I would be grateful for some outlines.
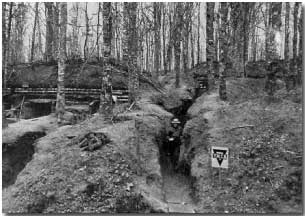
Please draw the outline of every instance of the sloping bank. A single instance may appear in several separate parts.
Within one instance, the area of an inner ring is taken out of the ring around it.
[[[35,149],[32,159],[19,174],[14,184],[3,190],[3,212],[20,213],[58,213],[79,212],[86,213],[117,212],[166,212],[166,205],[162,200],[162,180],[159,161],[159,142],[158,137],[162,137],[165,127],[172,115],[157,105],[141,100],[138,105],[138,109],[120,116],[115,123],[105,122],[101,116],[96,116],[77,125],[59,127],[34,143]],[[104,134],[110,139],[110,143],[105,144],[101,148],[94,151],[82,151],[79,146],[80,140],[89,133]]]
[[[197,99],[187,112],[190,118],[185,125],[183,135],[183,148],[179,157],[181,165],[186,164],[190,167],[190,174],[194,179],[194,185],[198,202],[197,212],[212,213],[301,213],[301,198],[302,133],[302,107],[300,103],[296,103],[277,94],[284,89],[278,91],[275,98],[268,98],[263,90],[264,80],[246,79],[237,79],[227,81],[227,87],[228,100],[224,102],[219,99],[217,90],[206,93]],[[219,170],[211,168],[210,146],[219,146],[228,147],[230,151],[229,160],[229,169],[222,169],[220,179]]]

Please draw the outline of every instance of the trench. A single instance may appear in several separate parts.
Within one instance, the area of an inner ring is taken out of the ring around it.
[[[22,136],[14,143],[10,145],[6,143],[1,144],[3,148],[2,155],[2,188],[5,188],[15,183],[16,179],[18,175],[31,160],[33,155],[35,151],[34,144],[36,140],[46,135],[46,132],[28,132]]]
[[[160,157],[159,159],[163,181],[162,190],[163,188],[163,200],[168,204],[168,213],[195,213],[195,203],[192,194],[194,194],[193,186],[193,179],[190,173],[190,165],[186,163],[178,163],[179,155],[179,150],[181,145],[185,144],[181,138],[177,139],[177,145],[172,150],[173,154],[167,154],[168,150],[165,149],[166,143],[168,140],[166,131],[162,139],[162,143],[159,147]],[[174,117],[179,119],[181,123],[181,131],[183,131],[184,125],[190,119],[187,115],[187,111],[192,104],[193,104],[193,100],[183,100],[181,106],[173,109],[166,110],[174,114]]]

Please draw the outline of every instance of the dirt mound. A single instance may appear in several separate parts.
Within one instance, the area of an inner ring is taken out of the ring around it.
[[[31,119],[25,120],[21,120],[15,123],[9,124],[8,127],[3,130],[2,135],[2,143],[5,144],[14,145],[15,140],[16,141],[22,136],[27,133],[32,132],[48,132],[53,130],[57,128],[56,117],[54,114],[50,114],[52,115]]]
[[[156,105],[154,111],[148,108],[151,104],[146,103],[147,110],[136,110],[128,113],[129,120],[119,121],[112,125],[104,121],[102,116],[96,116],[77,125],[61,127],[45,136],[36,143],[33,158],[20,173],[17,178],[15,184],[3,190],[3,212],[56,213],[81,212],[85,213],[118,212],[165,212],[167,207],[162,200],[162,180],[159,161],[159,148],[160,142],[157,138],[162,136],[166,123],[172,115]],[[89,132],[97,134],[101,133],[109,138],[110,142],[93,151],[82,151],[78,144]]]
[[[11,77],[8,82],[9,87],[15,86],[17,87],[21,87],[23,83],[28,83],[30,87],[57,87],[57,65],[37,64],[39,65],[18,65],[13,68],[13,72]],[[67,64],[65,72],[65,86],[68,88],[100,88],[101,82],[100,77],[103,69],[101,65],[92,63],[84,65],[79,63],[73,64]],[[114,89],[115,88],[127,88],[126,78],[124,74],[116,73],[114,71],[112,79]]]
[[[241,103],[241,102],[261,97],[266,95],[265,90],[264,92],[265,86],[265,81],[266,80],[262,79],[240,78],[238,79],[228,79],[227,82],[227,94],[228,100],[231,104],[234,103]]]
[[[302,154],[302,123],[301,118],[302,108],[300,104],[278,97],[272,100],[263,94],[262,85],[258,80],[242,79],[227,81],[228,97],[228,102],[219,101],[218,91],[213,91],[198,98],[188,112],[191,118],[186,124],[184,131],[184,149],[179,161],[185,160],[191,167],[191,175],[197,179],[194,185],[197,190],[197,197],[200,201],[202,208],[198,212],[260,213],[291,212],[301,212],[300,195],[299,173],[300,163],[299,158]],[[230,148],[229,170],[222,170],[222,176],[221,187],[219,183],[219,173],[217,169],[210,168],[210,146],[222,146]],[[289,193],[289,198],[283,199],[283,193]],[[282,194],[280,198],[277,194]]]

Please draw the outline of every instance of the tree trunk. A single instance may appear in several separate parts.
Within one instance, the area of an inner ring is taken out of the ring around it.
[[[214,16],[216,21],[215,24],[216,27],[215,32],[215,59],[218,63],[219,59],[219,40],[220,24],[220,17],[219,12],[220,8],[219,4],[221,3],[217,3],[217,6],[215,2],[215,7],[218,11]],[[218,75],[218,70],[217,73]]]
[[[281,9],[282,5],[281,3],[277,3],[271,2],[273,3],[269,3],[269,7],[268,12],[269,16],[268,21],[268,31],[266,37],[266,60],[269,61],[280,58],[279,57],[279,55],[277,52],[277,47],[275,39],[275,31],[279,31],[281,26]]]
[[[7,3],[6,2],[2,2],[2,48],[2,57],[3,61],[2,70],[3,73],[2,74],[3,79],[2,82],[3,87],[6,88],[6,84],[7,64],[6,56],[7,46],[7,38],[6,19],[6,7]]]
[[[78,58],[78,33],[79,35],[78,29],[78,25],[77,27],[78,21],[79,8],[79,4],[80,3],[76,2],[74,3],[73,4],[73,8],[72,8],[74,13],[75,13],[72,19],[72,49],[71,47],[72,53],[72,58]]]
[[[181,31],[184,33],[183,42],[183,69],[184,73],[186,71],[188,67],[188,63],[189,49],[188,50],[189,42],[190,38],[189,38],[191,30],[191,25],[192,25],[191,21],[192,17],[193,3],[184,3],[186,4],[185,11],[185,21],[184,19],[185,28]]]
[[[293,28],[294,26],[293,42],[293,58],[296,59],[297,55],[297,37],[298,19],[298,15],[299,7],[300,3],[296,2],[294,6],[294,23]]]
[[[194,40],[194,35],[192,31],[192,29],[191,32],[191,68],[194,68],[195,66],[195,59],[194,55],[195,57],[194,52],[195,52],[194,45],[195,47]],[[191,25],[191,29],[194,28],[192,26]]]
[[[97,58],[99,62],[100,59],[100,55],[99,50],[100,52],[99,41],[100,34],[99,30],[100,26],[100,21],[101,5],[103,3],[99,2],[98,5],[98,10],[97,14],[98,12],[97,29],[97,33],[96,37],[97,37],[96,41],[97,53]]]
[[[120,22],[121,22],[118,2],[116,2],[115,5],[115,27],[114,31],[115,35],[115,47],[116,55],[115,55],[118,61],[120,61],[120,56],[121,48],[119,42],[120,34],[121,36],[120,29]]]
[[[252,36],[251,46],[252,50],[251,51],[252,61],[256,61],[256,50],[257,44],[256,37],[257,39],[256,34],[256,10],[255,12],[256,3],[253,3],[253,8],[252,10],[251,21],[248,23],[252,23],[252,34],[251,32]]]
[[[166,16],[165,3],[162,3],[162,15],[163,13],[162,25],[163,41],[163,61],[164,73],[167,74],[167,66],[168,62],[166,60],[166,33],[165,29],[166,21]]]
[[[265,59],[266,61],[270,61],[270,40],[271,18],[271,11],[270,7],[271,3],[266,3],[266,7],[265,16],[267,17],[265,23],[266,32],[265,33]]]
[[[198,19],[197,34],[197,65],[199,64],[200,60],[200,51],[201,53],[200,46],[200,3],[198,3]]]
[[[86,5],[85,8],[85,17],[86,29],[85,36],[84,49],[83,53],[84,51],[84,59],[87,60],[88,56],[88,42],[89,28],[89,24],[88,9],[88,2],[86,2],[85,5]]]
[[[286,4],[285,24],[285,42],[284,55],[285,55],[284,57],[287,62],[289,59],[289,33],[290,35],[289,26],[289,22],[290,8],[290,4],[288,1]]]
[[[46,33],[45,50],[45,61],[48,62],[53,60],[53,24],[52,26],[53,20],[53,3],[49,2],[45,2],[46,20]]]
[[[38,36],[38,50],[39,60],[43,60],[43,56],[42,43],[42,33],[40,25],[40,19],[38,18],[37,20]],[[40,16],[39,11],[38,12],[38,17]]]
[[[149,37],[147,32],[146,34],[146,70],[148,73],[149,69]]]
[[[30,61],[33,62],[35,53],[35,45],[36,31],[36,27],[38,16],[38,4],[40,3],[36,2],[35,5],[35,16],[34,20],[32,38],[31,53]]]
[[[65,56],[66,50],[66,45],[65,40],[66,42],[67,22],[67,3],[60,3],[60,20],[59,39],[59,43],[58,41],[59,46],[58,55],[59,53],[58,64],[58,76],[57,97],[56,110],[57,116],[57,120],[58,124],[62,123],[65,110],[65,103],[64,80],[65,70],[66,64],[65,66],[66,54]]]
[[[298,28],[299,30],[299,55],[302,59],[303,58],[303,54],[302,56],[303,52],[303,21],[304,13],[304,9],[301,5],[301,12],[299,22]]]
[[[249,29],[249,22],[248,18],[249,10],[249,5],[250,3],[246,2],[248,3],[242,3],[243,5],[243,22],[244,20],[243,27],[243,67],[244,77],[246,77],[246,65],[248,58],[248,51]]]
[[[53,58],[57,60],[58,58],[58,52],[59,42],[60,42],[58,38],[59,38],[59,2],[56,2],[56,6],[55,7],[53,3],[53,33],[54,33],[53,40],[53,53],[51,53],[55,56]]]
[[[214,19],[214,11],[215,3],[207,3],[207,11],[206,16],[207,21],[206,32],[207,37],[206,40],[206,50],[207,62],[209,67],[209,71],[212,72],[213,62],[214,60],[215,62],[215,52],[214,33],[214,25],[213,27]]]
[[[137,24],[137,3],[135,2],[125,2],[124,5],[124,21],[125,37],[125,41],[124,48],[125,46],[124,58],[126,62],[127,60],[128,70],[128,79],[129,99],[129,103],[131,103],[136,100],[135,99],[135,94],[139,87],[139,79],[137,69],[137,62],[138,40],[138,35],[136,26]],[[149,61],[149,59],[146,60]]]
[[[174,18],[174,23],[175,21],[174,28],[173,39],[174,43],[175,59],[175,71],[176,77],[175,84],[176,88],[179,88],[180,84],[180,66],[181,48],[181,39],[182,21],[183,7],[181,2],[177,2],[179,3],[176,3]]]
[[[172,68],[172,50],[174,41],[173,40],[174,36],[173,33],[174,29],[174,25],[173,23],[171,10],[169,12],[169,38],[168,36],[169,40],[167,50],[167,61],[168,67],[167,71],[170,72],[171,72]]]
[[[227,21],[228,11],[228,7],[227,3],[219,3],[221,4],[220,9],[220,23],[221,21],[220,28],[219,42],[220,44],[220,58],[219,65],[220,63],[219,70],[219,95],[221,100],[227,100],[226,87],[226,81],[225,79],[228,61],[228,57],[227,55],[228,51],[227,40]]]
[[[112,75],[111,68],[109,62],[110,57],[111,53],[112,30],[112,24],[111,7],[111,3],[107,2],[103,2],[103,47],[104,55],[103,62],[104,64],[102,76],[102,82],[100,100],[100,104],[99,111],[107,116],[112,114]]]
[[[10,1],[9,6],[8,23],[6,35],[5,48],[4,65],[4,71],[3,84],[3,88],[6,88],[7,80],[8,67],[10,51],[10,45],[12,21],[12,17],[13,5],[15,3],[11,2]]]
[[[160,33],[161,27],[161,10],[160,5],[161,3],[154,2],[153,5],[154,24],[154,64],[155,71],[154,75],[154,79],[157,81],[159,76],[160,64],[161,45]]]

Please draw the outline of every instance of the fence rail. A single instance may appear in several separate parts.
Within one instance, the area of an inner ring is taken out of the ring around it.
[[[14,93],[14,94],[31,95],[45,95],[43,94],[50,95],[56,95],[57,93],[57,88],[14,88],[16,89],[9,88],[5,88],[7,89],[2,89],[2,94],[3,96],[8,95]],[[84,96],[88,95],[93,96],[98,96],[102,93],[100,89],[91,89],[71,88],[65,88],[65,91],[64,89],[66,95],[73,95]],[[119,102],[127,102],[129,97],[128,94],[128,90],[124,89],[115,89],[117,90],[112,90],[112,95],[116,97]]]

